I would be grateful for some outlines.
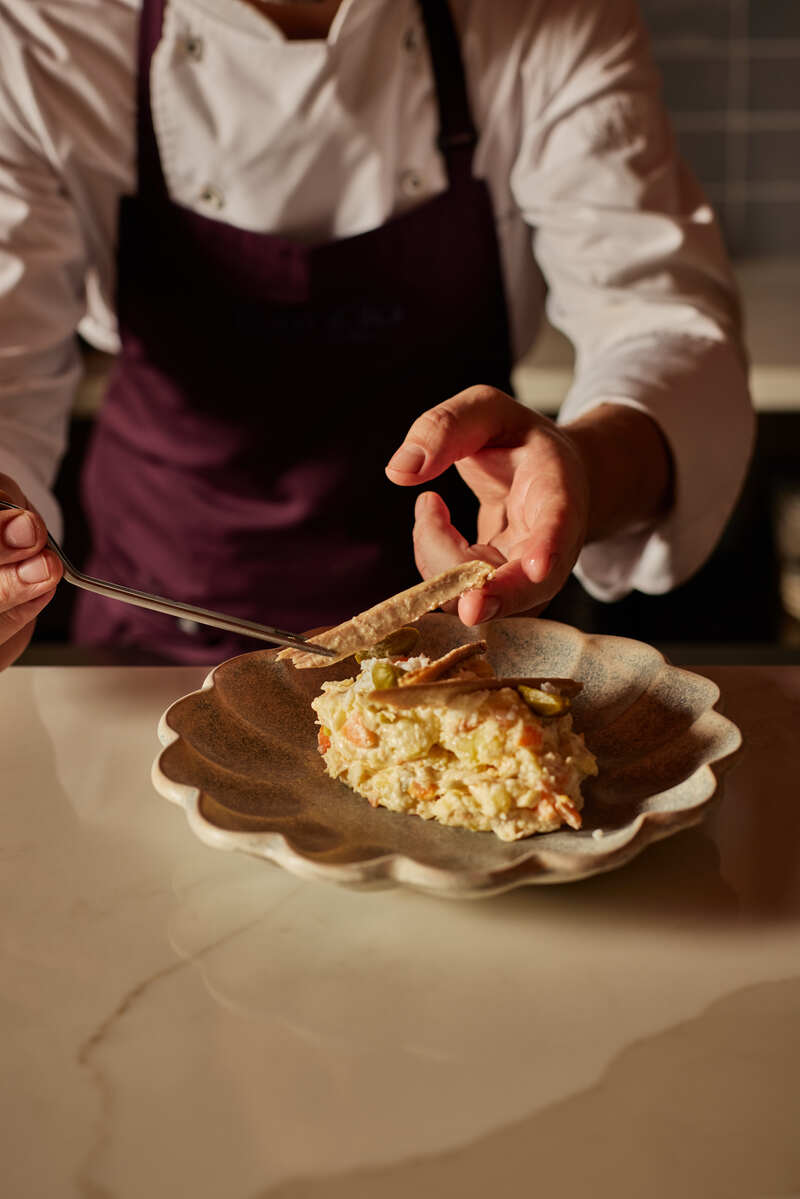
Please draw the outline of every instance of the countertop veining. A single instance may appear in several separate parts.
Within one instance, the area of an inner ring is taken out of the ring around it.
[[[797,1114],[800,1109],[800,806],[797,802],[799,667],[705,667],[722,688],[721,708],[743,730],[745,745],[705,823],[652,846],[625,868],[578,883],[524,889],[488,900],[444,901],[404,891],[356,892],[298,879],[260,861],[211,849],[194,838],[181,811],[155,794],[149,778],[159,715],[172,700],[199,686],[206,672],[195,667],[15,667],[0,677],[0,728],[4,746],[2,855],[2,1124],[3,1193],[11,1199],[77,1196],[134,1199],[190,1194],[196,1199],[394,1199],[411,1194],[464,1198],[546,1192],[560,1196],[654,1197],[791,1194],[800,1176]]]

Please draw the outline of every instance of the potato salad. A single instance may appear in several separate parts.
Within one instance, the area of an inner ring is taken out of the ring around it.
[[[373,656],[363,655],[357,677],[322,683],[322,693],[311,703],[318,717],[318,745],[329,775],[346,783],[372,805],[475,831],[490,831],[506,842],[562,827],[581,828],[582,779],[597,773],[596,760],[572,725],[569,696],[581,687],[572,680],[497,679],[485,656],[485,643],[479,642],[458,648],[440,659],[376,651]]]

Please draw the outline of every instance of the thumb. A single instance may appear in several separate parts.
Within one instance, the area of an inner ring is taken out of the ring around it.
[[[400,486],[424,483],[438,476],[455,462],[475,454],[487,446],[500,443],[516,444],[523,433],[529,428],[533,414],[505,393],[489,386],[475,386],[464,391],[425,412],[413,422],[403,442],[386,467],[388,477]]]

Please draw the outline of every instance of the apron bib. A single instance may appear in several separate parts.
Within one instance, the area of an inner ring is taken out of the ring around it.
[[[90,573],[140,589],[296,631],[339,622],[417,580],[411,536],[416,490],[389,484],[383,469],[413,420],[426,409],[478,381],[509,390],[510,362],[508,327],[495,226],[488,188],[470,172],[475,141],[457,38],[446,0],[420,0],[434,67],[448,190],[407,213],[367,233],[311,247],[271,234],[247,232],[190,211],[170,201],[161,168],[150,108],[149,66],[162,32],[163,0],[144,0],[140,31],[138,118],[139,181],[137,195],[123,198],[120,209],[117,306],[121,346],[83,473],[83,496],[92,538]],[[76,641],[141,647],[175,661],[206,663],[256,648],[258,643],[197,625],[186,631],[171,618],[82,593],[77,606]],[[433,484],[451,505],[456,525],[474,538],[475,504],[453,469]]]

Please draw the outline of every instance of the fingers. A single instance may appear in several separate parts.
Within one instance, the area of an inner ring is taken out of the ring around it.
[[[507,526],[507,515],[505,501],[485,501],[480,504],[477,522],[477,529],[478,541],[483,545],[491,545],[494,540],[502,535]]]
[[[434,492],[425,492],[418,497],[415,509],[415,524],[413,534],[416,563],[423,577],[428,578],[470,559],[484,560],[498,567],[504,560],[503,555],[494,547],[486,545],[470,546],[466,540],[451,523],[449,510],[440,496]],[[458,605],[454,602],[445,606],[445,610],[456,611]],[[471,592],[467,595],[476,595],[479,593]]]
[[[0,509],[0,566],[12,562],[16,562],[35,555],[44,548],[47,540],[47,531],[40,517],[29,509],[23,507],[19,509]],[[5,498],[5,493],[0,490],[0,498]]]
[[[470,626],[500,617],[523,613],[534,615],[541,611],[563,585],[569,570],[564,574],[560,568],[560,559],[556,556],[544,571],[536,570],[542,577],[532,580],[525,566],[530,567],[530,559],[525,560],[517,558],[502,565],[481,591],[468,592],[460,598],[457,609],[459,617],[465,625]]]
[[[51,551],[46,549],[47,531],[40,517],[28,508],[18,510],[0,510],[0,670],[13,662],[26,646],[32,634],[35,618],[51,599],[62,572],[60,561]],[[25,503],[25,498],[8,478],[3,478],[0,496],[14,503]]]
[[[458,615],[466,625],[473,625],[490,619],[521,613],[535,614],[543,609],[566,582],[582,545],[582,520],[580,512],[567,503],[563,494],[546,490],[542,492],[531,490],[523,519],[497,538],[497,546],[504,553],[505,563],[480,592],[473,592],[461,597],[458,607]]]
[[[451,523],[449,510],[440,496],[434,492],[423,492],[418,496],[415,507],[415,522],[413,533],[415,560],[422,577],[428,578],[470,558],[468,542]]]
[[[0,613],[0,671],[12,664],[26,648],[31,639],[34,630],[36,617],[52,598],[55,593],[54,587],[23,605],[19,605],[10,612]]]
[[[464,597],[459,605],[459,615],[465,623],[478,623],[491,617],[541,611],[566,582],[585,540],[588,516],[588,490],[580,462],[567,439],[546,425],[535,429],[522,454],[518,456],[506,503],[507,524],[492,541],[503,553],[508,564],[494,576],[480,594]]]
[[[416,500],[413,536],[416,562],[423,577],[430,577],[470,559],[484,560],[496,566],[504,561],[503,555],[492,546],[482,545],[471,546],[451,523],[449,510],[441,497],[436,492],[423,492]]]
[[[543,608],[565,582],[574,560],[568,549],[564,558],[559,548],[564,540],[559,506],[553,504],[548,516],[543,506],[539,508],[540,525],[534,535],[508,548],[508,559],[496,545],[470,545],[451,523],[447,506],[436,492],[425,492],[418,497],[415,512],[414,540],[415,560],[423,577],[430,577],[469,559],[486,560],[497,568],[493,578],[479,591],[469,591],[445,610],[457,611],[463,623],[470,626],[502,616]]]
[[[489,444],[499,444],[517,440],[537,417],[500,390],[484,386],[476,386],[466,390],[423,413],[411,426],[403,442],[386,467],[387,476],[398,485],[412,485],[431,480],[457,461],[475,454]]]
[[[499,617],[522,613],[534,614],[542,610],[566,582],[582,545],[584,522],[580,504],[571,502],[564,489],[539,485],[533,479],[529,487],[520,476],[520,495],[512,506],[512,522],[497,538],[494,547],[502,552],[505,563],[480,592],[473,592],[461,597],[457,612],[465,624],[471,625]]]
[[[583,509],[577,489],[568,484],[557,465],[529,474],[524,470],[519,472],[509,503],[513,519],[508,529],[498,540],[509,560],[520,561],[519,584],[524,587],[524,578],[531,585],[542,585],[551,574],[557,559],[576,553],[582,543]]]
[[[556,425],[492,388],[476,386],[419,416],[387,468],[389,479],[403,486],[433,479],[453,463],[480,501],[478,535],[482,545],[470,545],[452,524],[446,505],[434,492],[423,493],[418,499],[414,532],[415,557],[421,572],[426,578],[468,558],[481,558],[499,568],[483,589],[463,595],[457,605],[458,615],[467,626],[519,612],[539,612],[565,583],[585,539],[588,520],[588,485],[584,464],[572,441]]]
[[[26,605],[53,591],[61,575],[61,567],[56,557],[48,550],[21,561],[0,566],[0,640],[4,640],[24,624],[23,616],[30,620],[32,613],[25,611]]]

